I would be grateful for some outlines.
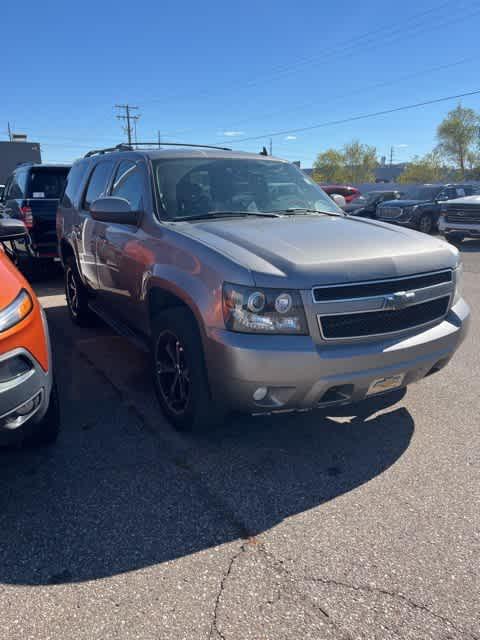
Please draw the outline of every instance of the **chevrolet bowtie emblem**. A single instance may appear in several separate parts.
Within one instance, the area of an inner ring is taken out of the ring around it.
[[[400,310],[405,308],[409,306],[415,302],[416,295],[414,291],[408,292],[398,292],[391,295],[386,296],[385,299],[384,309],[389,310]]]

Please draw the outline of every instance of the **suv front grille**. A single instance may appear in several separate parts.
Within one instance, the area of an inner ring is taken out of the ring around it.
[[[480,224],[480,204],[474,205],[455,205],[446,205],[446,221],[452,223],[473,223]]]
[[[386,207],[381,207],[377,209],[377,216],[382,219],[392,219],[399,218],[402,214],[402,207],[388,207],[384,206]]]
[[[448,311],[450,296],[446,296],[398,310],[392,310],[335,315],[327,315],[319,318],[322,334],[325,339],[343,339],[370,336],[398,332],[426,324],[441,319]]]
[[[400,291],[414,290],[441,284],[452,282],[452,270],[447,270],[441,272],[412,276],[381,281],[349,284],[314,288],[313,293],[314,301],[318,302],[362,298],[369,296],[378,296],[391,294]]]

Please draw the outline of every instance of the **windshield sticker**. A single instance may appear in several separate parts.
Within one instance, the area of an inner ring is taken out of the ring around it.
[[[43,192],[33,192],[33,198],[45,198],[45,193]]]

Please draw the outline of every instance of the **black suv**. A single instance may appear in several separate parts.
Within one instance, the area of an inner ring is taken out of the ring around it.
[[[442,203],[448,200],[473,195],[478,191],[476,186],[469,184],[449,184],[445,185],[420,185],[408,193],[406,199],[399,199],[385,202],[378,206],[376,212],[376,219],[416,229],[425,233],[432,233],[438,229],[438,222]]]
[[[40,261],[52,261],[57,255],[56,222],[56,211],[70,167],[65,165],[41,164],[24,163],[18,166],[8,178],[2,200],[4,208],[3,214],[23,221],[28,231],[27,236],[23,239],[15,241],[12,247],[15,260],[20,267],[29,272]]]
[[[370,191],[363,194],[344,207],[344,211],[350,215],[375,219],[377,207],[382,203],[386,201],[397,200],[401,198],[404,194],[399,191],[393,190],[383,191],[377,190],[379,191]]]

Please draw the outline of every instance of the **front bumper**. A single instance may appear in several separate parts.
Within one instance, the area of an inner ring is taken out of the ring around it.
[[[445,367],[467,333],[470,311],[465,301],[460,300],[439,325],[404,336],[379,339],[375,341],[328,345],[316,342],[309,336],[261,336],[240,334],[216,329],[209,332],[206,341],[206,356],[212,392],[216,403],[226,408],[251,413],[309,409],[317,407],[354,403],[365,399],[371,383],[377,379],[403,374],[403,387]],[[268,389],[268,394],[261,400],[254,400],[254,393],[261,387]],[[340,390],[340,396],[330,393],[332,389]]]
[[[464,223],[454,222],[448,222],[444,219],[440,217],[439,224],[439,232],[445,235],[448,234],[454,234],[461,235],[465,237],[477,238],[480,237],[480,224],[472,222],[470,223],[466,219]]]
[[[28,369],[20,375],[4,381],[0,381],[0,442],[4,443],[14,440],[17,436],[17,432],[22,430],[23,425],[31,421],[38,422],[42,419],[48,410],[53,381],[52,370],[52,358],[48,330],[44,314],[42,309],[42,317],[48,348],[48,371],[44,370],[40,364],[26,348],[16,348],[0,356],[0,364],[5,363],[11,359],[20,357],[28,365]],[[19,426],[12,426],[12,417],[17,410],[36,397],[40,398],[39,402],[30,413],[27,413]]]

